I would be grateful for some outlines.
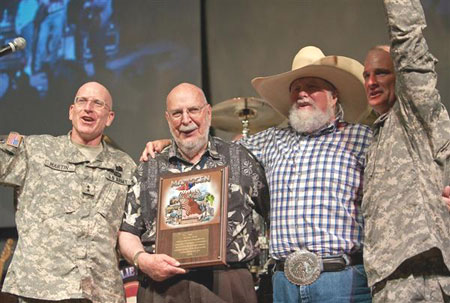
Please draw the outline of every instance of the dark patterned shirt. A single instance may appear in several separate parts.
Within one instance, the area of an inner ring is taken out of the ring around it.
[[[135,178],[135,184],[128,193],[124,218],[121,229],[139,236],[147,251],[153,253],[156,236],[157,201],[159,193],[159,180],[161,175],[168,173],[177,173],[223,166],[229,166],[228,216],[227,239],[227,262],[247,262],[259,254],[259,248],[258,237],[253,220],[253,210],[255,210],[265,218],[267,218],[269,207],[269,194],[264,172],[261,166],[248,152],[245,148],[238,144],[225,142],[217,137],[210,137],[207,150],[198,163],[193,164],[185,160],[178,151],[174,142],[155,158],[140,164],[136,171]]]

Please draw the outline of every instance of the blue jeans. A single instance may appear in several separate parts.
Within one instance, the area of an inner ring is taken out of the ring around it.
[[[336,303],[363,302],[371,302],[371,295],[370,290],[367,285],[367,279],[363,265],[348,266],[345,270],[334,272],[322,272],[318,280],[310,285],[304,286],[298,286],[288,281],[283,271],[276,271],[272,277],[273,287],[273,303],[327,303],[325,302]]]

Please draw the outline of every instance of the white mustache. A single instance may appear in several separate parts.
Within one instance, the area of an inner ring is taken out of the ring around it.
[[[296,102],[298,105],[303,103],[304,105],[305,103],[315,108],[316,110],[317,108],[317,106],[314,101],[308,98],[304,98],[302,99],[298,99]]]
[[[185,132],[189,132],[194,130],[198,128],[195,124],[192,123],[186,126],[182,125],[181,125],[179,129],[180,131]]]

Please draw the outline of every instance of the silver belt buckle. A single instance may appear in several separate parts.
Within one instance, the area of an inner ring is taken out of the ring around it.
[[[285,275],[289,281],[295,284],[300,286],[305,285],[310,285],[319,278],[321,271],[321,258],[315,254],[309,251],[305,250],[300,250],[290,254],[287,258],[286,257],[284,268]]]

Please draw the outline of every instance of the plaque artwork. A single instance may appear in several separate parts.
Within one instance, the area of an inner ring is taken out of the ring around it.
[[[168,174],[161,177],[159,194],[156,253],[163,253],[173,257],[179,261],[184,268],[199,267],[226,264],[226,255],[225,251],[226,239],[228,183],[228,167],[219,167],[212,169],[200,170],[176,174]]]

